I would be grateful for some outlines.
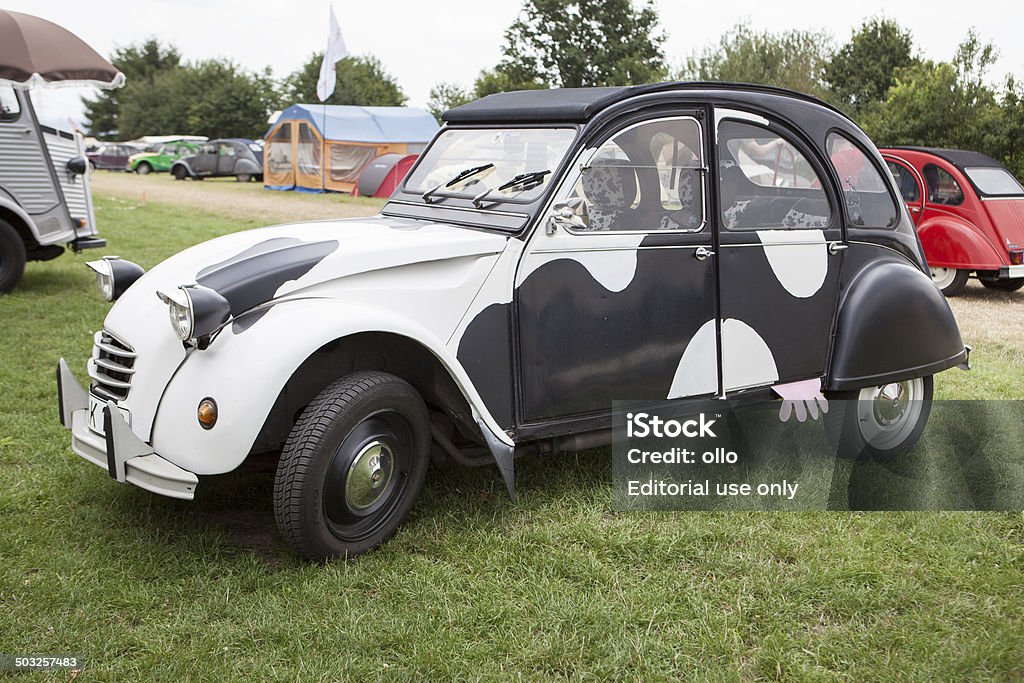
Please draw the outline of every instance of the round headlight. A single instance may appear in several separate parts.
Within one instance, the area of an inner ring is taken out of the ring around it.
[[[175,334],[180,340],[185,341],[192,337],[195,319],[191,300],[185,287],[180,287],[171,293],[157,292],[158,297],[167,304],[170,323]]]
[[[97,285],[106,301],[115,301],[122,295],[124,291],[144,274],[144,270],[138,265],[115,256],[105,256],[102,260],[98,261],[87,262],[86,265],[96,273]]]
[[[177,337],[183,341],[198,339],[200,349],[206,348],[213,335],[231,319],[230,304],[225,298],[212,289],[199,285],[180,286],[171,293],[157,292],[158,297],[169,306],[169,319]]]

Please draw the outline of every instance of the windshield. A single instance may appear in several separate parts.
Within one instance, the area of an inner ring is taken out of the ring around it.
[[[992,167],[965,168],[966,173],[982,193],[987,195],[1008,196],[1024,195],[1024,189],[1018,180],[1004,168]]]
[[[540,195],[551,178],[551,173],[542,175],[537,183],[520,184],[499,192],[499,188],[522,174],[555,170],[573,141],[576,131],[571,128],[544,128],[540,129],[454,129],[443,132],[425,153],[415,171],[405,182],[405,191],[422,194],[436,188],[431,194],[436,198],[448,196],[475,197],[489,190],[504,201],[530,202]],[[443,187],[461,174],[493,163],[493,168],[470,175],[465,183],[459,183],[450,188]]]

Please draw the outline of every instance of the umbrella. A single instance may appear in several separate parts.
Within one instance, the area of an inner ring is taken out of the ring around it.
[[[38,86],[93,86],[105,89],[117,88],[124,84],[125,76],[73,33],[54,23],[37,17],[12,11],[0,10],[0,84],[25,89]]]

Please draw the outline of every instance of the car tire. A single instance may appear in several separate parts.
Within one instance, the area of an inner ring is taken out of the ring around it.
[[[352,558],[378,546],[392,534],[407,517],[424,483],[429,460],[430,432],[428,411],[420,395],[404,380],[383,372],[358,372],[339,379],[322,391],[302,412],[284,446],[275,477],[273,499],[277,527],[287,543],[302,557],[316,562],[339,557]]]
[[[143,162],[138,165],[136,169],[136,173],[140,175],[147,175],[151,173],[153,169],[149,163]]]
[[[176,180],[180,181],[184,181],[187,177],[187,172],[184,167],[180,166],[175,166],[172,170],[172,174]]]
[[[845,392],[836,392],[829,395],[829,410],[823,418],[829,442],[837,456],[846,459],[865,458],[890,459],[905,454],[917,443],[926,426],[930,413],[933,394],[933,377],[926,376],[880,386]]]
[[[237,174],[236,177],[237,182],[246,183],[250,182],[252,179],[252,174]]]
[[[0,220],[0,294],[12,291],[22,279],[27,258],[25,245],[19,233],[7,222]]]
[[[967,284],[970,274],[970,270],[950,268],[930,267],[930,274],[932,279],[935,284],[945,296],[950,297],[956,296],[962,293]]]
[[[91,173],[95,173],[97,169],[96,164],[90,160],[89,164],[89,168]]]
[[[997,279],[991,275],[987,276],[982,276],[979,272],[979,280],[984,287],[992,290],[1006,292],[1014,292],[1020,290],[1024,285],[1024,278],[1008,279]]]

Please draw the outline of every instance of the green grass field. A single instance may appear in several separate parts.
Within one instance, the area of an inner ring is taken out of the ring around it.
[[[1024,518],[1020,513],[618,513],[611,511],[611,465],[607,451],[518,462],[519,503],[510,504],[495,470],[434,470],[412,518],[384,548],[355,561],[312,566],[296,560],[277,538],[270,506],[272,464],[202,481],[195,502],[171,501],[110,480],[105,472],[73,455],[57,417],[53,367],[63,354],[82,380],[92,337],[107,310],[79,256],[66,256],[46,264],[31,264],[21,288],[0,300],[4,336],[0,353],[0,653],[84,654],[87,666],[75,680],[133,681],[445,679],[484,680],[709,680],[916,681],[1021,680],[1024,675]],[[103,198],[98,201],[100,224],[113,252],[149,267],[192,243],[255,224],[191,210]],[[973,373],[950,372],[936,379],[939,397],[1022,398],[1020,341],[976,348]],[[68,680],[69,673],[25,674],[26,680]]]

